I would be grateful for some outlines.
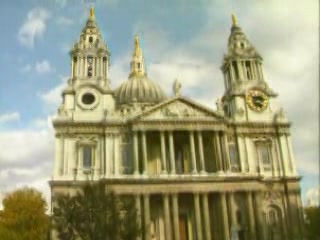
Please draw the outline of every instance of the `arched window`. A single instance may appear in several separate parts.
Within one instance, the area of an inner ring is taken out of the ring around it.
[[[265,218],[267,230],[267,239],[277,240],[282,240],[283,238],[282,232],[283,232],[282,222],[282,218],[281,209],[275,206],[272,206],[268,208],[265,214]]]

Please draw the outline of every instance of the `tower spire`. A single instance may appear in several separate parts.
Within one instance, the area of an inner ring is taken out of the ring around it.
[[[133,57],[138,57],[142,56],[142,53],[140,48],[139,39],[139,38],[136,34],[134,41],[134,48]]]
[[[131,72],[129,76],[132,76],[136,74],[140,74],[144,75],[145,73],[144,63],[143,56],[140,46],[139,41],[139,37],[136,35],[134,39],[134,49],[132,57],[131,66]]]
[[[232,26],[237,26],[237,20],[235,15],[233,13],[231,17],[232,17]]]
[[[90,19],[94,19],[95,17],[94,12],[94,8],[92,5],[90,8],[90,12],[89,17]]]

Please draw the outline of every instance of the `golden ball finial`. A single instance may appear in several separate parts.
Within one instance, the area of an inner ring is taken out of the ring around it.
[[[237,21],[235,16],[236,15],[232,14],[232,25],[235,26],[237,25]]]

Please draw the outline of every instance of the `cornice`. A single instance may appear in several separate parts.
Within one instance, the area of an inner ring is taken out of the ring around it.
[[[76,94],[76,91],[80,90],[80,89],[88,87],[97,89],[100,93],[104,94],[108,94],[115,95],[114,90],[108,89],[102,87],[97,84],[89,83],[85,83],[78,86],[68,87],[62,91],[62,96],[66,95],[67,94]],[[72,82],[78,79],[77,77],[73,77],[72,79],[68,79],[72,81]]]
[[[134,130],[160,130],[158,129],[167,130],[201,130],[222,131],[226,131],[226,125],[224,122],[220,121],[207,120],[199,119],[166,119],[157,119],[153,120],[146,120],[136,121],[131,123],[133,131]]]
[[[283,123],[275,122],[271,123],[255,122],[242,122],[244,123],[229,122],[228,124],[228,128],[229,130],[234,132],[238,135],[240,136],[249,135],[253,135],[257,134],[259,135],[263,134],[272,135],[290,135],[290,127],[291,123]]]

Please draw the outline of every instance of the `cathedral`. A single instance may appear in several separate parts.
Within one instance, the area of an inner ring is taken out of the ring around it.
[[[291,141],[290,124],[277,100],[278,95],[268,84],[263,72],[263,59],[249,40],[233,16],[227,47],[221,66],[225,87],[214,108],[208,108],[183,95],[179,80],[172,81],[173,94],[164,92],[161,87],[147,75],[143,55],[138,36],[133,39],[132,59],[128,66],[128,79],[115,88],[110,86],[110,51],[102,38],[92,7],[88,18],[79,38],[70,51],[71,70],[70,77],[62,93],[62,102],[53,121],[55,132],[55,159],[53,175],[50,185],[53,199],[56,193],[67,193],[86,181],[102,181],[117,193],[134,196],[139,218],[138,221],[146,230],[140,240],[301,240],[303,232],[303,216],[299,182],[301,178],[297,173]]]

